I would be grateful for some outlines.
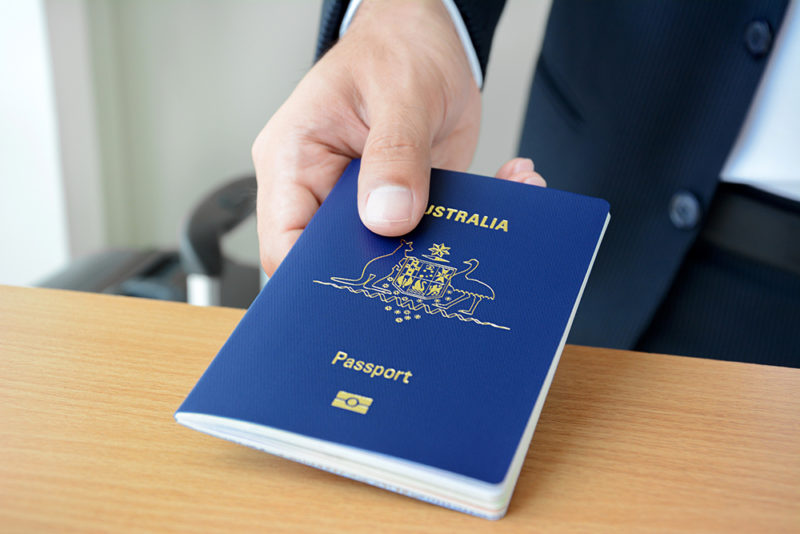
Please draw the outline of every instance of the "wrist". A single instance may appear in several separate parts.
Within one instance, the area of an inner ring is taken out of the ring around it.
[[[381,42],[398,50],[404,48],[421,52],[430,52],[429,56],[439,61],[443,71],[452,70],[454,74],[464,72],[465,67],[470,73],[478,89],[482,87],[483,77],[479,62],[465,25],[455,4],[450,0],[351,0],[340,30],[340,39],[347,33],[367,36],[365,42],[377,44]],[[456,83],[454,78],[449,82]]]
[[[454,0],[439,0],[447,12],[460,40],[470,68],[478,89],[482,89],[484,81],[484,73],[475,47],[459,7]],[[349,0],[348,4],[339,28],[338,34],[338,38],[341,39],[347,31],[363,0]]]
[[[385,29],[389,30],[395,27],[424,24],[428,22],[437,22],[444,24],[447,20],[448,15],[440,0],[351,0],[344,18],[349,17],[349,27],[354,25],[357,20],[359,25],[380,23],[388,25]],[[340,36],[342,36],[347,28],[342,26]]]

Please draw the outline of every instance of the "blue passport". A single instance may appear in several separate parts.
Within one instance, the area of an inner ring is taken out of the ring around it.
[[[213,435],[433,503],[488,518],[504,516],[590,270],[609,218],[609,205],[602,200],[554,190],[450,171],[432,170],[428,209],[414,232],[398,238],[380,237],[365,228],[357,215],[356,196],[359,160],[351,163],[303,233],[175,415],[179,423]]]

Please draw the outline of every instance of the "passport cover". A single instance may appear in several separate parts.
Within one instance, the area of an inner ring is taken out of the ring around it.
[[[422,466],[482,485],[514,484],[609,216],[609,205],[602,200],[554,190],[450,171],[432,170],[428,210],[415,230],[399,239],[379,236],[365,228],[358,217],[356,197],[359,160],[353,161],[176,414],[202,414],[249,423],[399,460],[410,466]],[[382,486],[382,481],[341,470],[344,474]],[[316,466],[337,471],[336,467],[318,461]],[[460,507],[440,499],[438,504]]]

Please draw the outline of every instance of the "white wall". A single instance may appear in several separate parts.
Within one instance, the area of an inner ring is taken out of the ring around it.
[[[44,9],[40,1],[0,0],[0,284],[31,284],[67,261],[68,251],[66,224],[57,139],[57,128]]]
[[[58,130],[62,173],[65,183],[65,196],[70,255],[74,257],[104,248],[107,242],[105,203],[100,165],[100,152],[96,113],[96,103],[87,10],[85,0],[45,0],[53,71],[53,85],[58,116]]]
[[[471,167],[472,172],[492,176],[505,161],[515,156],[527,102],[528,93],[535,63],[538,56],[552,0],[508,0],[495,35],[483,92],[483,106],[481,133],[476,154]]]
[[[256,135],[312,63],[320,6],[318,1],[141,0],[126,2],[89,0],[90,24],[92,31],[99,124],[110,244],[125,246],[175,246],[181,221],[192,205],[214,185],[239,174],[253,172],[249,149]],[[249,224],[240,234],[241,246],[234,247],[253,262],[257,260],[254,224]]]

